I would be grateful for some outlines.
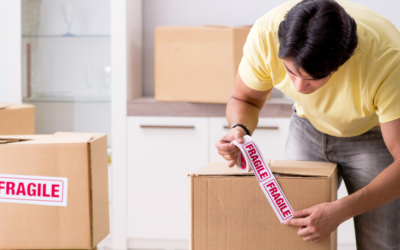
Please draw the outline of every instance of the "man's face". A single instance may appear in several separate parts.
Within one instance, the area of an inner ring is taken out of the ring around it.
[[[322,79],[314,79],[310,76],[303,70],[300,67],[298,72],[296,68],[292,62],[287,60],[284,60],[284,64],[287,72],[290,78],[294,84],[297,91],[303,94],[310,94],[320,88],[325,84],[326,84],[332,75],[332,73],[326,77]]]

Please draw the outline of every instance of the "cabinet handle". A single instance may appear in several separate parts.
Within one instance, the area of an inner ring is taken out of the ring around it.
[[[256,129],[260,129],[273,130],[277,130],[280,128],[276,126],[257,126]],[[230,127],[225,125],[225,126],[222,127],[225,129],[230,129]]]
[[[162,128],[171,129],[195,129],[195,126],[187,126],[171,125],[140,125],[141,128],[154,128],[158,129]]]
[[[260,129],[273,130],[277,130],[280,128],[276,126],[257,126],[256,129]]]

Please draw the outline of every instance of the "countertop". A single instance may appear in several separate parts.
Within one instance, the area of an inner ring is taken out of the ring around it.
[[[198,117],[225,117],[226,104],[195,103],[183,102],[163,102],[155,101],[153,97],[144,97],[142,98],[128,101],[127,108],[128,116],[175,116]],[[272,98],[267,100],[263,108],[260,113],[260,117],[289,117],[293,114],[292,107],[294,102],[292,100],[281,98]]]

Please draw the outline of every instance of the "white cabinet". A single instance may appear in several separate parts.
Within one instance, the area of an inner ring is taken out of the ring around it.
[[[189,209],[188,174],[192,173],[209,162],[208,151],[208,126],[209,118],[177,117],[127,117],[127,146],[128,168],[127,174],[128,202],[128,237],[139,239],[188,239]]]
[[[264,157],[267,159],[284,159],[285,153],[285,145],[288,133],[290,121],[290,118],[260,118],[257,128],[252,136],[255,140],[261,149]],[[226,118],[218,117],[216,118],[210,118],[210,162],[221,161],[225,161],[218,153],[215,147],[215,142],[230,130]]]

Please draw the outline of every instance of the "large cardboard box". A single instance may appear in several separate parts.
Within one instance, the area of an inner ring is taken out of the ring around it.
[[[20,104],[0,103],[0,135],[14,135],[31,134],[35,134],[35,109],[33,105],[24,104]]]
[[[108,168],[107,155],[107,138],[105,134],[70,133],[57,133],[53,135],[0,136],[0,249],[92,249],[105,237],[109,234]]]
[[[297,235],[298,228],[293,226],[286,226],[280,222],[260,187],[253,173],[243,174],[235,167],[229,169],[226,163],[211,163],[189,176],[190,187],[190,250],[217,250],[221,249],[238,250],[248,249],[255,250],[294,250],[336,250],[336,231],[319,243],[315,244],[308,242],[304,242],[302,238]],[[275,161],[270,167],[284,193],[295,211],[307,208],[317,204],[336,200],[337,188],[337,170],[336,163],[290,161]]]
[[[155,101],[176,101],[193,102],[216,103],[227,103],[234,87],[235,80],[239,65],[243,55],[243,47],[251,27],[203,26],[205,27],[156,27],[155,32]]]

